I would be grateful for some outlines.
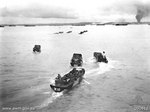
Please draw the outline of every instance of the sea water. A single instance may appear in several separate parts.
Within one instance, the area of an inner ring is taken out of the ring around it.
[[[150,26],[146,25],[139,25],[117,26],[110,25],[106,26],[92,26],[45,26],[27,27],[21,26],[0,28],[0,94],[1,110],[10,111],[9,109],[17,109],[14,111],[30,111],[69,112],[80,111],[78,112],[105,111],[110,111],[117,108],[121,109],[122,105],[128,108],[125,103],[129,103],[131,98],[133,98],[136,93],[141,94],[147,99],[150,99],[150,89],[145,86],[149,84],[150,72]],[[83,67],[86,72],[82,83],[67,93],[54,93],[49,86],[58,73],[63,75],[71,70],[70,61],[72,57],[73,53],[81,53],[83,57]],[[96,63],[93,57],[93,52],[101,52],[105,50],[108,60],[108,64],[102,63]],[[37,44],[41,45],[41,53],[33,53],[33,47]],[[143,88],[144,93],[138,92],[136,88]],[[81,35],[79,33],[85,30],[89,31]],[[63,34],[54,34],[61,31]],[[126,100],[115,100],[120,98]],[[67,33],[68,31],[72,31],[72,33]],[[140,82],[137,81],[141,78]],[[145,90],[147,94],[144,94]],[[120,93],[121,91],[125,93]]]

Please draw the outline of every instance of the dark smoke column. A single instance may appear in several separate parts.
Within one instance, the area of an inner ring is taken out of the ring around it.
[[[138,23],[140,23],[142,18],[143,18],[144,14],[144,12],[142,10],[138,9],[137,10],[137,15],[135,17]]]
[[[142,18],[142,16],[138,15],[136,15],[136,19],[138,23],[140,23]]]

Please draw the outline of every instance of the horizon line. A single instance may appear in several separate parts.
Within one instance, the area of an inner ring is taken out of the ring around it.
[[[9,24],[5,23],[7,24],[0,24],[0,27],[7,26],[58,26],[62,25],[60,26],[65,25],[63,26],[67,25],[78,26],[93,25],[119,25],[134,24],[150,24],[150,22],[76,22],[72,23],[37,23],[29,24],[31,23],[23,24],[25,23],[11,24],[7,23]]]

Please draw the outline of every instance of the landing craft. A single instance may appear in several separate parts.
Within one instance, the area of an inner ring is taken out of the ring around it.
[[[33,52],[41,52],[41,45],[35,45],[33,49]]]
[[[53,33],[56,34],[61,34],[65,32],[61,31],[59,32]]]
[[[82,66],[83,62],[82,58],[82,54],[76,53],[74,53],[70,63],[71,65],[72,66],[76,66],[74,65],[81,66]]]
[[[51,89],[56,92],[61,92],[65,90],[68,90],[74,87],[75,87],[78,83],[79,85],[82,80],[85,73],[85,69],[81,68],[73,68],[70,72],[66,74],[62,77],[61,77],[59,73],[58,75],[55,79],[55,83],[54,84],[50,84]]]
[[[67,33],[72,33],[72,31],[68,31]]]
[[[101,62],[108,63],[108,61],[106,57],[107,56],[105,56],[100,52],[94,52],[93,55],[97,62]],[[103,53],[105,53],[104,50]]]
[[[83,31],[82,31],[78,34],[82,34],[89,31],[85,30]]]

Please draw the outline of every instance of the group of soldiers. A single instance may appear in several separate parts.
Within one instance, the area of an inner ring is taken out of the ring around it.
[[[68,74],[65,74],[62,78],[60,74],[59,73],[55,80],[56,85],[58,83],[68,83],[69,81],[73,81],[77,79],[78,77],[78,72],[77,74],[78,70],[75,69],[77,68],[73,68],[72,72],[71,70]]]

